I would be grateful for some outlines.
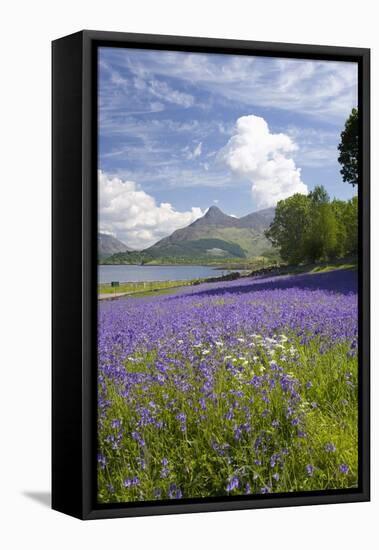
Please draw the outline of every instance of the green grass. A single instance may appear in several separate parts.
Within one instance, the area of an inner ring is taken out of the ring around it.
[[[338,269],[357,269],[357,263],[344,263],[342,264],[336,264],[322,265],[314,267],[311,271],[313,273],[319,273],[332,271]]]
[[[358,261],[357,263],[357,258],[345,258],[332,261],[293,265],[289,265],[277,262],[268,262],[263,265],[257,265],[252,268],[252,273],[259,271],[262,269],[277,268],[276,274],[293,274],[291,275],[310,273],[319,273],[332,271],[340,269],[357,269]]]
[[[107,283],[98,284],[98,294],[120,294],[118,293],[133,294],[148,293],[173,288],[187,286],[193,284],[194,280],[188,281],[163,281],[141,282],[133,282],[121,283],[116,288]]]

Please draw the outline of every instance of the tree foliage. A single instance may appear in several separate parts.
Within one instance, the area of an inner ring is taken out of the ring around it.
[[[290,263],[298,263],[302,261],[305,251],[305,237],[307,233],[307,227],[309,223],[309,202],[306,196],[300,194],[296,194],[286,199],[278,202],[275,213],[275,217],[269,228],[265,233],[267,238],[271,241],[275,248],[279,249],[282,258]]]
[[[333,259],[356,254],[358,239],[358,201],[356,197],[348,201],[336,200],[331,201],[326,191],[321,185],[307,195],[296,194],[284,200],[278,202],[275,213],[275,217],[265,235],[279,251],[282,258],[290,264],[295,264]]]
[[[358,109],[353,108],[349,117],[346,121],[344,129],[341,134],[341,141],[338,147],[340,153],[338,159],[338,160],[342,167],[340,171],[344,181],[349,183],[354,186],[358,184],[359,154],[359,130]]]

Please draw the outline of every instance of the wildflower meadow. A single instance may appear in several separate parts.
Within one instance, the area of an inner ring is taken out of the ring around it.
[[[358,332],[357,271],[341,269],[330,272],[271,277],[245,277],[235,281],[208,283],[183,288],[165,294],[123,298],[99,303],[98,327],[98,502],[107,503],[314,491],[356,487],[358,476],[358,387]]]

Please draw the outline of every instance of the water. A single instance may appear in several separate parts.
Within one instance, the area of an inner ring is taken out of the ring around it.
[[[98,283],[109,283],[113,281],[125,282],[162,281],[188,280],[200,278],[218,277],[237,270],[227,270],[217,269],[207,266],[148,266],[126,265],[100,265],[98,268]]]

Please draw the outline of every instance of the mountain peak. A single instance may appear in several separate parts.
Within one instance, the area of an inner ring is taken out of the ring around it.
[[[210,207],[209,208],[204,216],[205,217],[209,218],[210,217],[220,216],[225,216],[227,215],[223,212],[221,210],[219,207],[213,205]]]
[[[113,236],[114,235],[103,233],[98,233],[98,250],[99,258],[105,258],[117,253],[124,253],[132,250],[118,239]]]
[[[172,234],[162,239],[145,251],[152,258],[189,258],[193,259],[210,258],[251,257],[264,255],[263,253],[272,250],[271,243],[266,239],[264,232],[269,226],[274,216],[274,209],[253,213],[241,218],[235,218],[224,213],[218,206],[212,205],[202,217],[197,219],[186,227],[175,230]]]

